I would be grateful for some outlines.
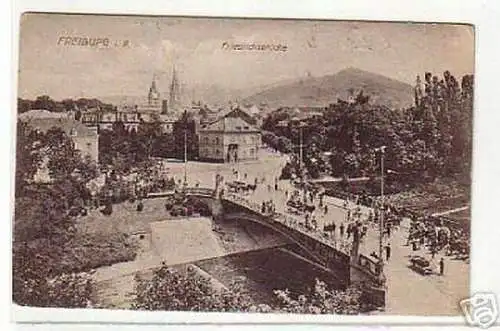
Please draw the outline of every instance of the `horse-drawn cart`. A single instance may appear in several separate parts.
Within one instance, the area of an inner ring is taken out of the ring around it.
[[[429,275],[433,273],[433,271],[431,267],[430,261],[423,257],[424,256],[414,255],[416,256],[411,256],[409,260],[410,262],[410,268],[418,272],[423,275]]]

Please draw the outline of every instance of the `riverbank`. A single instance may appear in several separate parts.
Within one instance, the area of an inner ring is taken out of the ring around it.
[[[211,259],[215,259],[230,255],[241,254],[247,252],[283,246],[289,244],[283,238],[256,224],[238,224],[234,222],[221,222],[214,225],[210,218],[197,217],[193,218],[173,219],[150,223],[149,235],[144,235],[141,246],[142,250],[135,260],[98,268],[93,276],[98,288],[97,299],[103,308],[109,307],[130,308],[130,293],[133,292],[134,277],[136,273],[144,275],[149,273],[154,269],[164,264],[168,266],[177,266]]]

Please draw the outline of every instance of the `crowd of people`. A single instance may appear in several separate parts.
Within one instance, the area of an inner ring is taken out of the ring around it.
[[[457,259],[467,259],[469,255],[469,243],[468,238],[463,232],[463,230],[444,226],[440,220],[430,217],[421,216],[412,218],[407,244],[412,246],[412,250],[417,250],[423,247],[427,247],[433,259],[438,252],[448,256],[454,255]]]
[[[370,229],[379,230],[382,209],[384,218],[383,225],[383,259],[389,260],[392,254],[391,239],[392,234],[400,228],[402,220],[406,218],[411,220],[408,239],[408,244],[418,250],[425,246],[433,256],[439,253],[446,255],[454,254],[464,257],[468,255],[468,235],[459,229],[445,226],[434,218],[422,216],[409,210],[385,203],[382,207],[379,199],[365,195],[352,195],[346,196],[343,204],[335,203],[337,208],[344,208],[344,218],[333,217],[330,212],[331,202],[326,203],[326,196],[325,191],[313,185],[291,179],[291,186],[269,175],[255,178],[255,184],[261,186],[270,193],[271,199],[262,201],[260,205],[260,213],[274,215],[289,226],[306,232],[313,236],[321,238],[337,246],[344,243],[352,244],[353,241],[357,240],[362,243],[365,239]],[[276,205],[282,203],[283,200],[286,204],[284,214],[277,213]],[[369,255],[376,260],[381,260],[378,250],[373,252]],[[266,191],[256,191],[258,195]]]

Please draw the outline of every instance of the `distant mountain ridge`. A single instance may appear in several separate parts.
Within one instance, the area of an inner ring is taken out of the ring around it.
[[[331,103],[335,103],[338,98],[346,100],[349,98],[349,89],[353,89],[354,93],[356,93],[363,89],[364,95],[370,95],[370,102],[378,104],[386,105],[392,108],[402,108],[411,106],[413,103],[413,87],[406,83],[378,74],[355,68],[347,68],[336,73],[336,74],[317,77],[309,77],[289,83],[269,88],[243,99],[243,103],[254,104],[266,104],[271,108],[276,108],[281,106],[316,107],[326,106]]]
[[[413,87],[406,83],[378,74],[351,67],[333,74],[317,77],[308,77],[301,79],[289,79],[268,84],[258,87],[253,87],[245,90],[226,88],[213,84],[206,85],[202,84],[196,84],[181,91],[183,104],[189,105],[191,101],[200,102],[216,108],[227,106],[231,101],[236,101],[243,105],[266,105],[266,109],[270,110],[285,106],[292,107],[323,107],[336,102],[338,98],[348,100],[350,88],[356,93],[363,89],[364,94],[370,96],[370,102],[384,105],[394,108],[410,107],[413,103]],[[102,96],[98,98],[104,102],[119,106],[125,104],[143,104],[148,100],[145,92],[143,95],[118,95]],[[164,87],[160,86],[160,91],[162,98],[169,98]]]

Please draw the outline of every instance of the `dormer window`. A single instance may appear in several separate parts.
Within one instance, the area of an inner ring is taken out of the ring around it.
[[[241,130],[242,129],[241,126],[236,126],[237,131],[238,130]]]

